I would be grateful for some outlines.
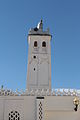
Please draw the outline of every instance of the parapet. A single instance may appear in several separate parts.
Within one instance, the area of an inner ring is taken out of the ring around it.
[[[7,90],[3,89],[0,89],[0,96],[79,96],[80,98],[80,90],[68,89],[55,89],[51,90],[47,89],[48,90],[43,89],[39,90],[38,89],[34,90],[30,90],[26,89],[25,91],[21,90],[21,91],[16,90],[16,91],[9,90],[5,89]]]

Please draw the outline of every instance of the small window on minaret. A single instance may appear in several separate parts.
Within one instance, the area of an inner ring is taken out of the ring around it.
[[[37,41],[34,41],[34,47],[37,47]]]
[[[33,56],[34,59],[36,59],[36,56]]]
[[[42,47],[46,47],[46,42],[44,40],[42,43]]]
[[[35,67],[34,70],[35,72]]]

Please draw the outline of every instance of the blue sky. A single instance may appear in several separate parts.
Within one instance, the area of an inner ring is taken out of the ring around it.
[[[52,71],[52,87],[55,88],[74,88],[79,89],[80,87],[80,0],[30,0],[0,0],[0,86],[4,85],[5,88],[10,88],[14,90],[17,88],[20,89],[24,89],[26,88],[26,84],[27,64],[28,46],[27,39],[28,31],[31,27],[35,27],[42,17],[44,24],[44,29],[48,27],[50,28],[50,31],[53,37],[52,38],[51,45]],[[55,45],[53,44],[54,42],[55,40]]]

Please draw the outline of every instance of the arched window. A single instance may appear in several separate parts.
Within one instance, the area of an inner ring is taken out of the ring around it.
[[[46,47],[46,42],[44,40],[42,43],[42,47]]]
[[[34,41],[34,47],[37,47],[37,41]]]
[[[8,120],[20,120],[20,114],[16,111],[11,111],[8,116]]]

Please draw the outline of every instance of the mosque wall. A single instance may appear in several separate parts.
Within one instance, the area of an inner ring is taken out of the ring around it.
[[[74,110],[75,106],[73,103],[73,101],[75,97],[76,96],[44,96],[42,97],[38,96],[40,97],[32,96],[1,96],[0,99],[0,120],[53,120],[53,117],[56,120],[79,120],[80,118],[80,106],[79,106],[77,111]],[[14,118],[16,119],[13,119]]]

